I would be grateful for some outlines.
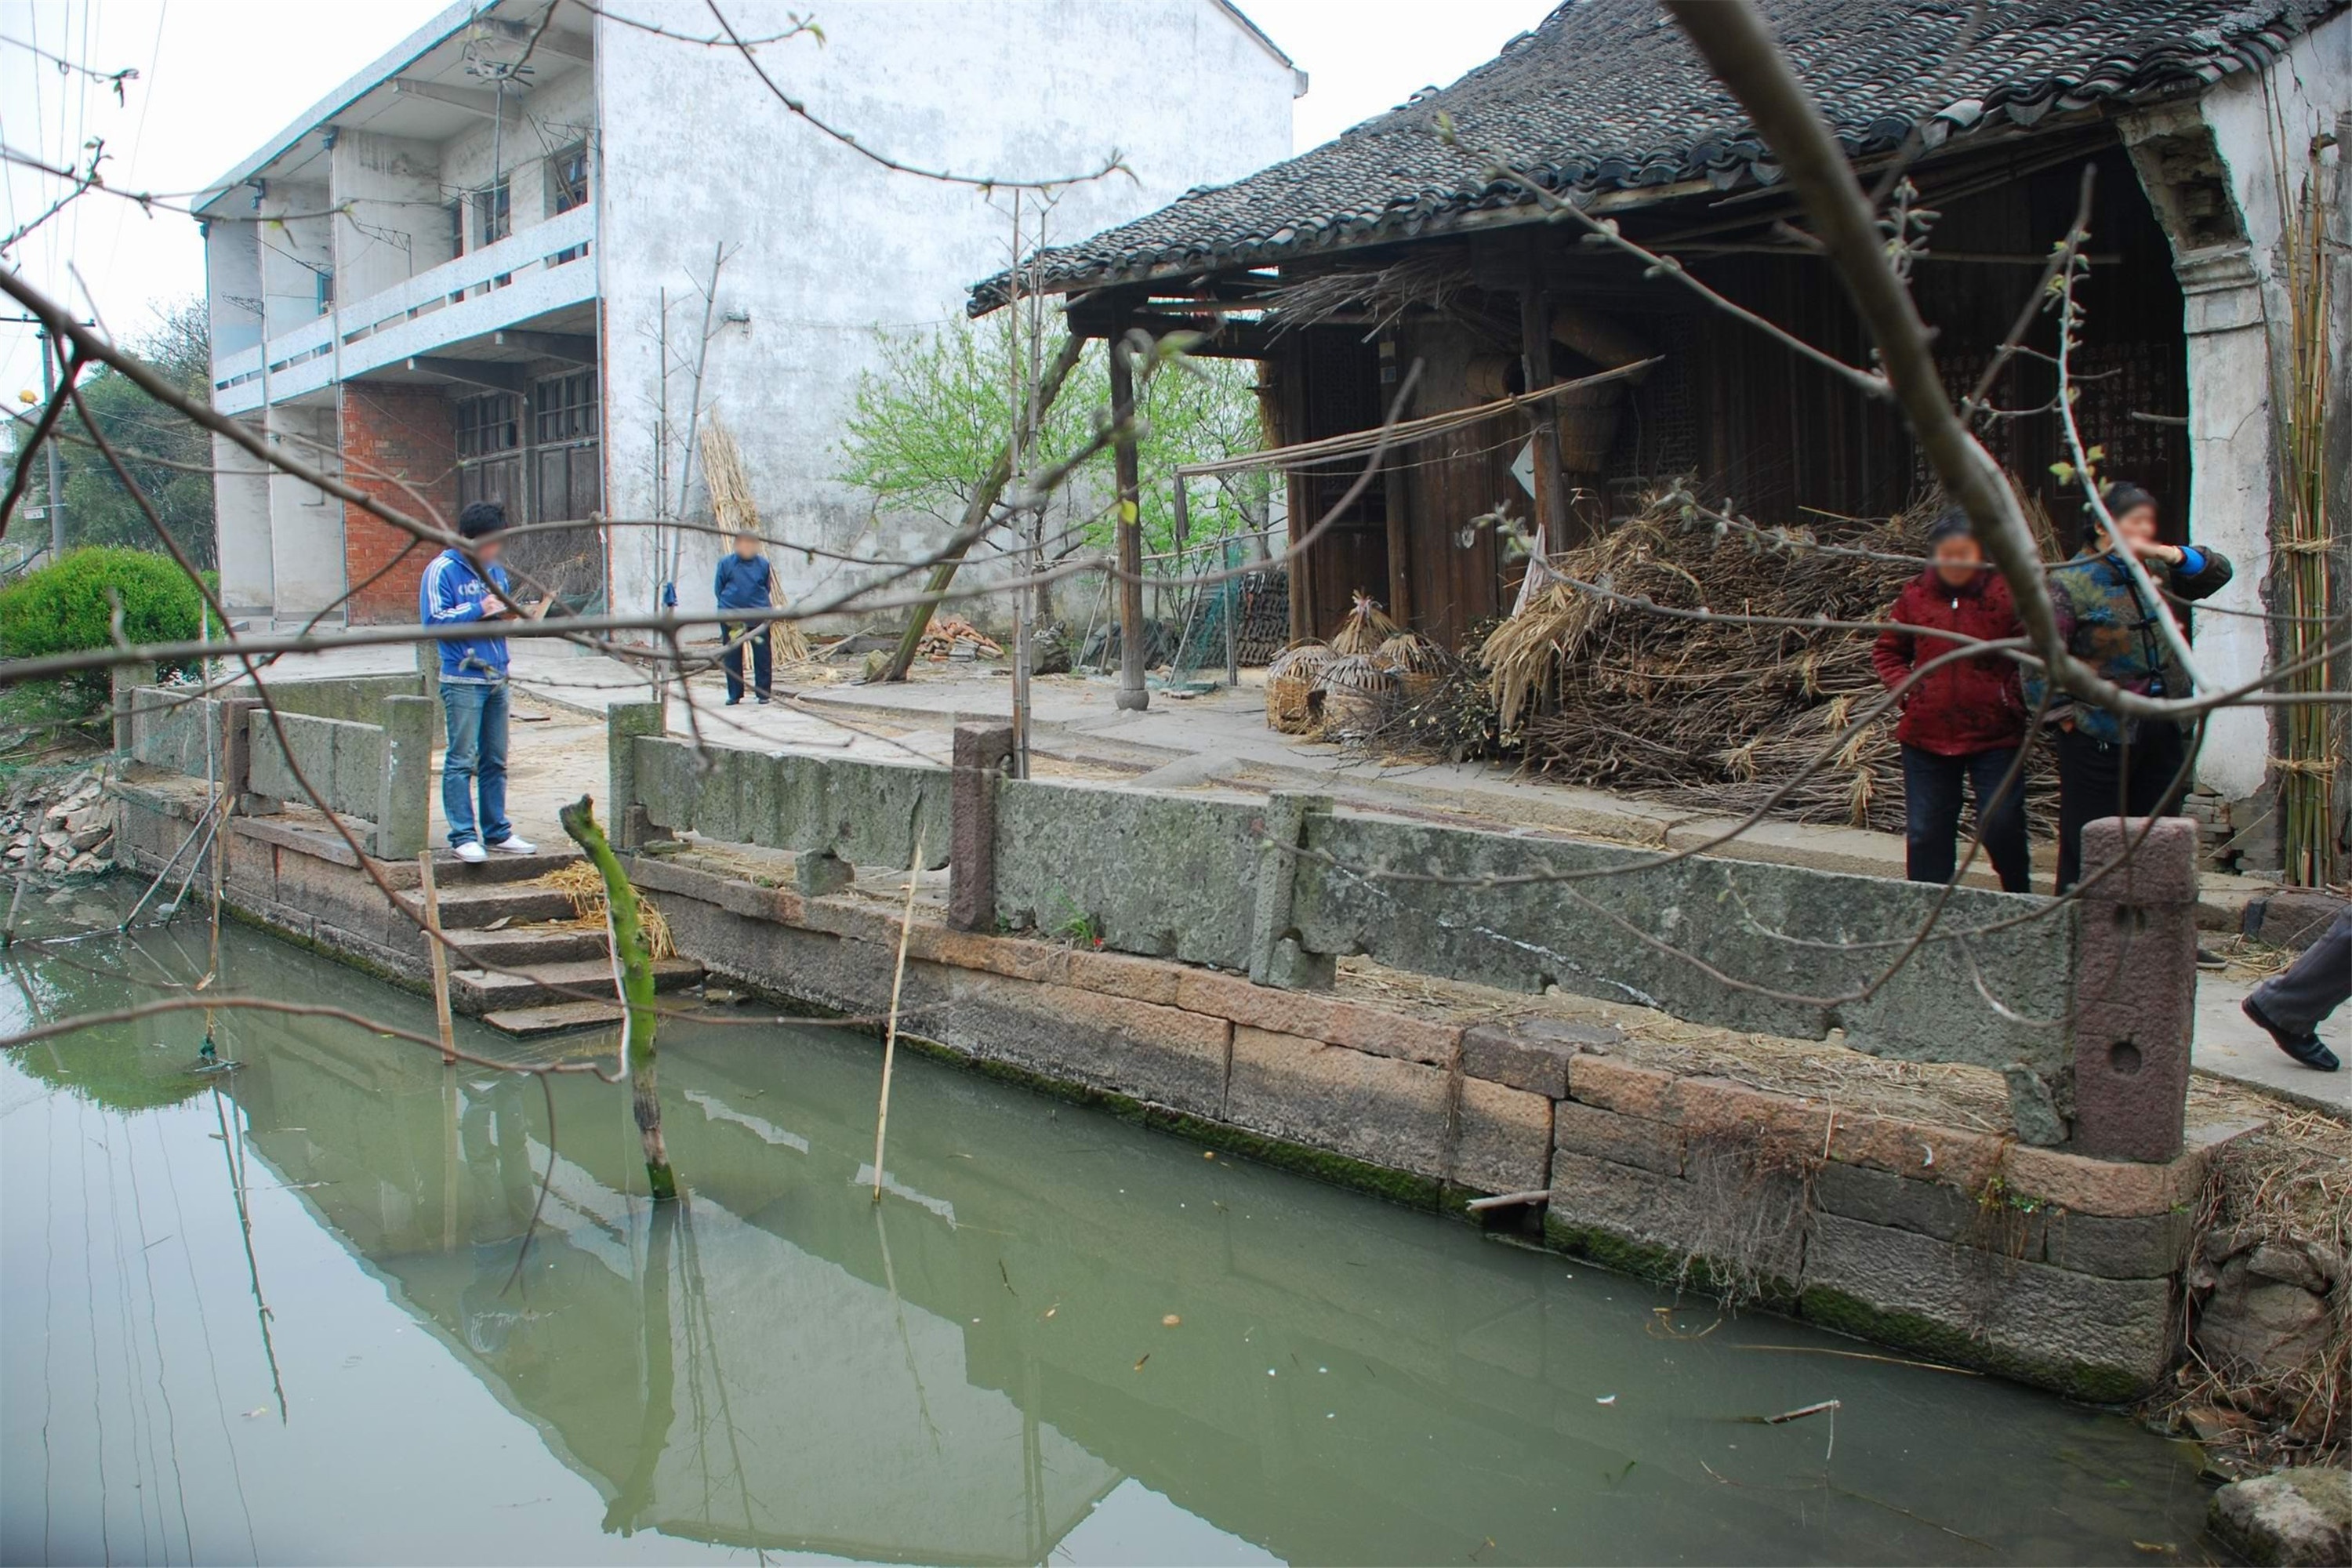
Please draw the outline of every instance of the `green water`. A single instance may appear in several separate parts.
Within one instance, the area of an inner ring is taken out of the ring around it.
[[[465,1068],[357,1028],[242,1014],[220,1031],[235,1073],[192,1074],[202,1022],[187,1015],[11,1051],[0,1079],[0,1560],[592,1562],[814,1555],[888,1563],[2136,1562],[2145,1542],[2201,1556],[2195,1457],[2122,1420],[1991,1380],[1832,1354],[1868,1349],[1759,1314],[1726,1321],[1624,1278],[1274,1171],[921,1059],[900,1059],[883,1203],[868,1196],[878,1051],[824,1028],[678,1026],[663,1042],[665,1125],[689,1206],[652,1215],[624,1090],[576,1079],[555,1083],[553,1133],[539,1083]],[[1,1026],[152,995],[203,971],[203,937],[192,920],[171,934],[18,952],[0,988]],[[352,1006],[407,1028],[430,1029],[419,1002],[267,939],[229,932],[224,989]],[[1741,1421],[1833,1399],[1838,1410],[1773,1426]],[[551,1164],[545,1216],[517,1270],[528,1217]],[[105,915],[89,906],[40,910],[46,930]]]

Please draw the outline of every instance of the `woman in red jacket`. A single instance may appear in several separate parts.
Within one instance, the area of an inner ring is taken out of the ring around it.
[[[2008,780],[2027,728],[2017,664],[1998,653],[1939,665],[1908,690],[1897,727],[1906,786],[1906,874],[1913,880],[1943,883],[1953,878],[1964,782],[1973,786],[1979,835],[2005,891],[2029,891],[2030,860],[2023,806],[2022,774]],[[1902,685],[1918,666],[1963,645],[1938,632],[1988,640],[2019,637],[2021,628],[2006,583],[1986,562],[1963,511],[1950,507],[1938,516],[1927,533],[1932,564],[1903,589],[1885,618],[1902,625],[1881,632],[1872,653],[1875,670],[1889,689]]]

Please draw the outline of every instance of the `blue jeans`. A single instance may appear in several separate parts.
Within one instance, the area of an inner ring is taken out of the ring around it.
[[[2023,892],[2030,889],[2030,861],[2021,773],[2005,791],[2000,786],[2018,753],[2015,747],[1998,748],[1958,756],[1941,755],[1906,743],[1901,747],[1906,789],[1907,879],[1941,884],[1950,880],[1957,866],[1956,838],[1961,816],[1964,784],[1973,788],[1984,847],[2006,891]]]
[[[502,843],[513,834],[505,809],[509,710],[509,689],[505,683],[444,680],[439,689],[446,723],[447,743],[443,764],[442,800],[451,846],[463,845],[478,837],[488,846]],[[475,806],[476,794],[479,802],[478,828]]]

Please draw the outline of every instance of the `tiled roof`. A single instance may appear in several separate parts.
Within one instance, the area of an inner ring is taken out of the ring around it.
[[[1727,188],[1747,176],[1768,183],[1779,174],[1744,114],[1654,0],[1570,0],[1486,65],[1304,153],[1227,185],[1195,189],[1165,208],[1041,258],[1046,289],[1059,290],[1175,270],[1271,264],[1350,244],[1400,238],[1444,226],[1467,211],[1517,205],[1524,196],[1513,184],[1490,183],[1472,149],[1493,153],[1559,191],[1641,187],[1703,178]],[[1928,143],[2001,120],[2030,127],[2048,114],[2200,83],[2273,60],[2297,33],[2352,0],[1762,0],[1789,58],[1853,156],[1897,147],[1916,125]],[[1002,276],[974,288],[973,309],[998,304]],[[1462,145],[1447,146],[1433,130],[1439,110],[1452,117]]]

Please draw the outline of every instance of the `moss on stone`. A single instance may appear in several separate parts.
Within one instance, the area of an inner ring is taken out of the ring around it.
[[[1146,1125],[1328,1184],[1365,1193],[1415,1208],[1437,1213],[1443,1205],[1444,1184],[1435,1179],[1385,1167],[1260,1134],[1230,1124],[1198,1118],[1155,1106],[1145,1110]]]
[[[1817,1285],[1803,1290],[1799,1301],[1800,1313],[1807,1321],[1833,1331],[2053,1389],[2086,1403],[2114,1405],[2126,1403],[2147,1391],[2147,1380],[2120,1366],[2081,1362],[2047,1360],[1999,1347],[1961,1329],[1916,1314],[1874,1306],[1843,1291]]]

